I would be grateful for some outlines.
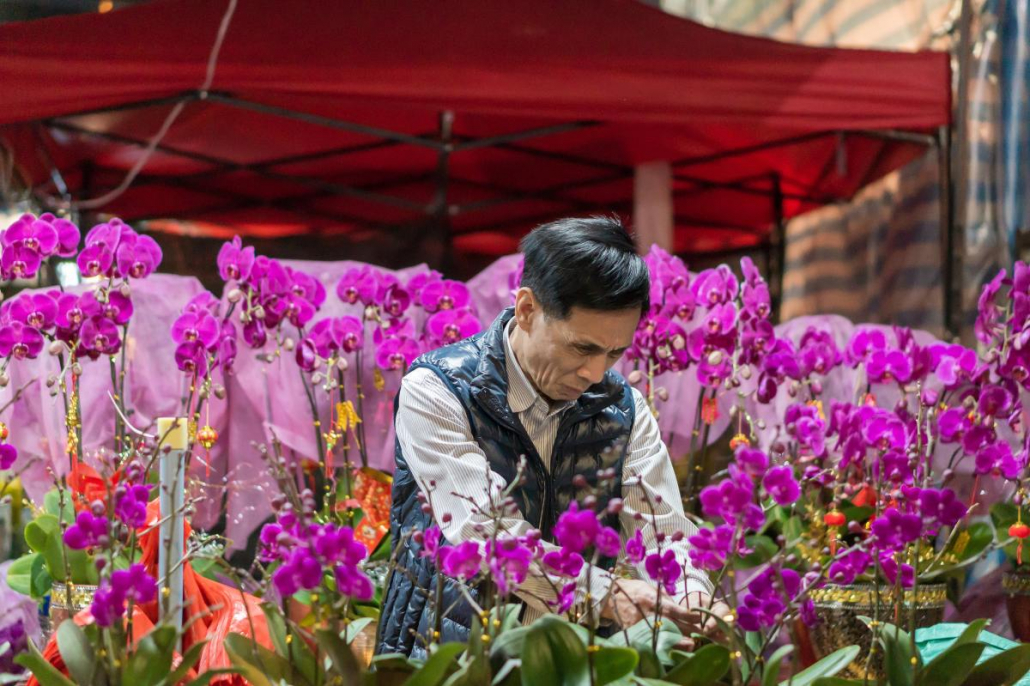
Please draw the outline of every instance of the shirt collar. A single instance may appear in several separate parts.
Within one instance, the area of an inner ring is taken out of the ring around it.
[[[507,399],[511,410],[517,414],[524,412],[538,402],[549,404],[536,390],[517,361],[511,345],[511,334],[516,323],[513,317],[505,331],[504,337],[506,368],[508,379]],[[549,406],[549,414],[563,411],[572,405],[572,402],[564,402],[557,405]]]

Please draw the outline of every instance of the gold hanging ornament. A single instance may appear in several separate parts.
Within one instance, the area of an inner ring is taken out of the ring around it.
[[[6,424],[0,421],[0,441],[6,441],[9,436],[9,430]]]
[[[205,455],[206,477],[210,479],[211,465],[211,460],[210,451],[217,442],[219,435],[217,431],[209,425],[205,425],[196,432],[196,439],[205,450]]]
[[[374,386],[376,390],[382,392],[385,388],[385,379],[379,367],[374,367]]]

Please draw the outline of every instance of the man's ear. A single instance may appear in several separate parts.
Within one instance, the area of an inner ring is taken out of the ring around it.
[[[540,307],[531,289],[527,287],[522,287],[517,290],[516,295],[514,311],[514,316],[519,327],[525,331],[530,331],[533,321],[541,312]]]

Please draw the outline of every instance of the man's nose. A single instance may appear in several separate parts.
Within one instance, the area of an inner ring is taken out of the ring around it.
[[[578,375],[583,379],[589,381],[590,385],[598,384],[602,380],[607,369],[606,360],[606,356],[602,354],[593,356],[579,369]]]

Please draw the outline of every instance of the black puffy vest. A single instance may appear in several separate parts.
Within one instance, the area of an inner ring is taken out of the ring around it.
[[[424,367],[435,371],[465,408],[473,436],[487,457],[491,469],[510,484],[515,477],[521,455],[528,457],[524,486],[512,492],[523,518],[542,531],[544,540],[551,540],[551,531],[558,517],[578,495],[572,479],[581,473],[596,488],[596,473],[613,467],[617,476],[597,494],[600,508],[612,497],[621,497],[623,464],[635,416],[635,402],[630,387],[618,373],[610,370],[599,384],[590,387],[561,418],[548,472],[527,433],[508,405],[504,337],[514,310],[508,308],[486,331],[463,341],[425,354],[414,362],[410,370]],[[387,581],[378,633],[377,652],[425,657],[425,641],[414,636],[428,637],[434,625],[432,603],[426,602],[435,595],[437,570],[431,560],[418,557],[422,546],[410,539],[410,531],[427,529],[433,524],[430,516],[422,512],[417,496],[419,489],[398,443],[395,450],[396,464],[392,492],[391,531],[396,564]],[[471,607],[460,593],[458,582],[446,576],[444,584],[443,608],[452,608],[442,620],[441,641],[467,641],[473,617]],[[608,523],[618,529],[617,517]],[[415,584],[427,592],[417,593]],[[395,549],[403,541],[403,550]]]

